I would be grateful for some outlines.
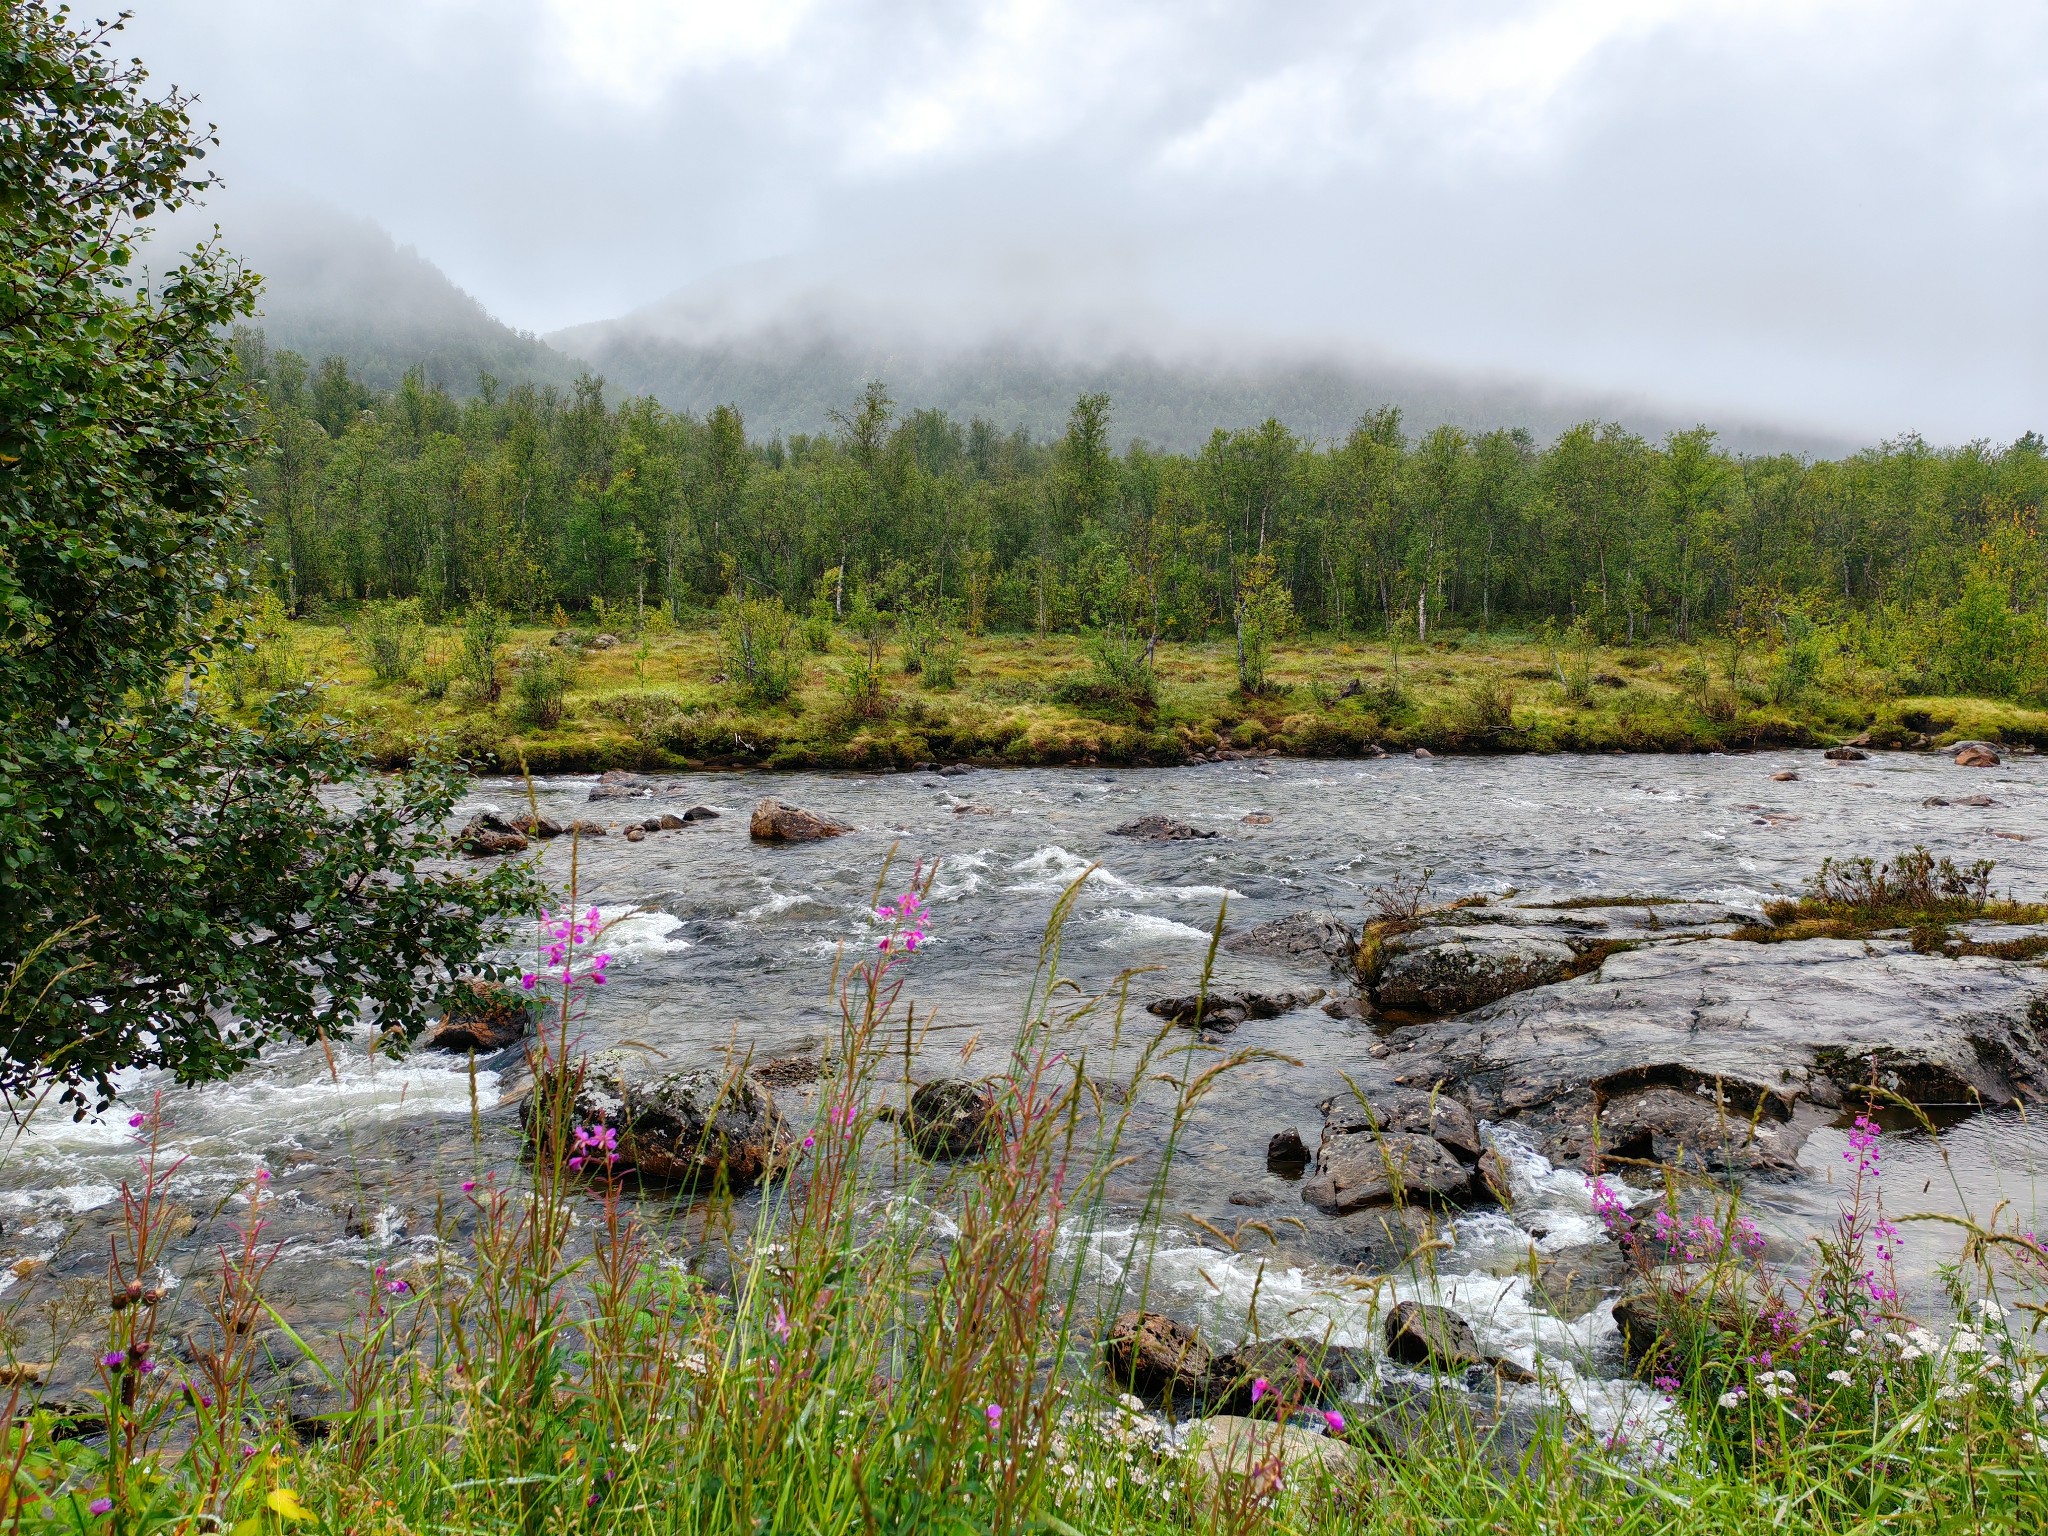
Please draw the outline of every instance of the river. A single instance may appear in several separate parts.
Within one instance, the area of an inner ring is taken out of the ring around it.
[[[1328,762],[1262,759],[1163,770],[979,770],[953,775],[700,774],[655,802],[589,802],[589,778],[544,779],[533,786],[542,814],[615,821],[702,803],[720,817],[630,843],[617,834],[577,844],[579,900],[616,920],[605,941],[616,959],[581,1028],[591,1049],[626,1044],[681,1064],[814,1053],[835,1035],[832,963],[873,945],[872,898],[891,855],[890,893],[935,864],[928,939],[906,968],[921,1022],[917,1076],[997,1070],[1017,1024],[1053,900],[1093,865],[1060,949],[1060,972],[1091,994],[1140,969],[1118,1059],[1108,1009],[1078,1024],[1071,1039],[1111,1073],[1133,1035],[1157,1026],[1136,1002],[1194,988],[1220,909],[1233,929],[1313,908],[1361,921],[1373,886],[1428,873],[1434,895],[1546,900],[1627,894],[1691,898],[1745,913],[1800,887],[1825,857],[1925,847],[1961,860],[1997,859],[1996,886],[2035,900],[2048,888],[2048,761],[2027,755],[1986,771],[1915,753],[1828,764],[1815,751],[1736,756],[1487,757]],[[128,1115],[161,1091],[192,1228],[173,1245],[172,1270],[206,1264],[254,1170],[277,1170],[280,1288],[319,1312],[377,1255],[432,1241],[434,1197],[517,1155],[498,1073],[442,1058],[380,1059],[356,1041],[275,1051],[234,1081],[188,1089],[134,1076],[105,1120],[75,1124],[46,1112],[15,1134],[0,1165],[4,1279],[17,1298],[95,1279],[119,1183],[136,1168]],[[1239,1324],[1252,1282],[1299,1308],[1348,1257],[1264,1156],[1270,1135],[1292,1125],[1314,1146],[1321,1102],[1368,1062],[1382,1027],[1308,1007],[1241,1027],[1226,1043],[1274,1053],[1235,1074],[1200,1110],[1171,1178],[1161,1286],[1183,1309]],[[1453,1223],[1444,1286],[1501,1349],[1590,1350],[1606,1311],[1566,1323],[1530,1308],[1507,1272],[1530,1245],[1562,1247],[1595,1235],[1582,1177],[1546,1164],[1509,1135],[1519,1197],[1513,1213],[1476,1212]],[[1916,1131],[1887,1135],[1885,1185],[1892,1210],[2034,1211],[2048,1128],[2004,1111],[1958,1122],[1936,1140]],[[1802,1178],[1749,1180],[1745,1199],[1791,1264],[1833,1216],[1845,1133],[1824,1127],[1801,1150]],[[791,847],[752,843],[746,813],[765,794],[853,823],[848,836]],[[1300,987],[1330,978],[1225,948],[1217,959],[1218,986]],[[1903,1271],[1920,1293],[1957,1246],[1953,1229],[1908,1222]],[[1219,837],[1152,844],[1110,830],[1148,812],[1180,819]],[[1229,1231],[1259,1216],[1281,1235],[1232,1258],[1200,1235],[1194,1217]],[[524,784],[486,779],[462,811],[524,809]],[[547,877],[567,883],[572,840],[540,844]],[[1926,805],[1965,794],[1990,796],[1991,806]]]

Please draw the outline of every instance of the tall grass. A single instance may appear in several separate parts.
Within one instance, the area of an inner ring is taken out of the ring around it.
[[[921,1026],[905,1000],[928,875],[877,889],[875,945],[834,965],[838,1025],[810,1123],[792,1130],[756,1196],[712,1182],[678,1203],[642,1186],[603,1128],[578,1122],[579,1013],[603,974],[601,927],[554,918],[533,972],[553,1011],[535,1054],[528,1157],[515,1173],[464,1177],[440,1210],[431,1261],[363,1271],[357,1315],[338,1341],[303,1340],[335,1404],[319,1423],[296,1422],[252,1388],[258,1337],[280,1320],[267,1299],[266,1177],[244,1191],[240,1242],[172,1293],[159,1285],[178,1171],[153,1113],[136,1117],[141,1159],[111,1263],[98,1423],[33,1408],[17,1385],[0,1467],[0,1523],[12,1529],[264,1533],[298,1525],[364,1532],[1391,1531],[2034,1531],[2048,1516],[2037,1350],[2048,1252],[2009,1227],[1971,1226],[1949,1299],[1961,1324],[1943,1340],[1912,1323],[1887,1275],[1875,1127],[1859,1122],[1844,1222],[1795,1280],[1767,1264],[1739,1212],[1677,1169],[1648,1201],[1602,1180],[1595,1199],[1631,1262],[1647,1331],[1630,1341],[1663,1427],[1655,1440],[1598,1433],[1545,1385],[1523,1389],[1524,1433],[1491,1432],[1497,1390],[1444,1379],[1393,1414],[1387,1393],[1327,1420],[1282,1387],[1240,1438],[1200,1440],[1144,1412],[1094,1369],[1094,1340],[1111,1313],[1146,1301],[1155,1238],[1167,1225],[1168,1166],[1195,1109],[1257,1052],[1224,1053],[1172,1028],[1124,1037],[1127,981],[1090,998],[1059,974],[1059,938],[1080,883],[1055,905],[1034,983],[994,1079],[986,1149],[953,1167],[910,1161],[891,1123]],[[684,1264],[685,1241],[727,1250],[731,1281],[710,1284]],[[1136,1203],[1140,1240],[1121,1247],[1092,1241]],[[1107,1060],[1072,1043],[1095,1015],[1109,1022]],[[177,1297],[204,1299],[175,1323],[196,1347],[166,1348]],[[1329,1428],[1346,1446],[1328,1465],[1303,1450]],[[1406,1279],[1426,1283],[1434,1242],[1425,1239]]]

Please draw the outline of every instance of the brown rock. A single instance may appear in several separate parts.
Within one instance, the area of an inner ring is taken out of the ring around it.
[[[1985,747],[1971,745],[1957,753],[1954,760],[1957,766],[1968,767],[1996,767],[2001,765],[2001,759],[1996,753]]]
[[[814,841],[841,835],[850,830],[848,826],[829,820],[797,807],[787,805],[770,796],[760,801],[752,812],[749,834],[757,841],[786,842]]]
[[[1275,819],[1271,814],[1260,812],[1250,812],[1240,819],[1244,825],[1261,826],[1271,825]]]
[[[1488,1363],[1469,1324],[1457,1313],[1441,1306],[1405,1301],[1397,1304],[1386,1319],[1385,1338],[1389,1355],[1410,1365],[1426,1365],[1442,1371],[1457,1372],[1473,1365]]]
[[[1824,754],[1826,760],[1838,762],[1866,761],[1868,753],[1854,746],[1844,745],[1827,750]]]
[[[646,830],[640,825],[636,824],[628,827],[623,835],[628,842],[639,842],[645,840]]]
[[[1771,781],[1776,782],[1794,782],[1799,779],[1799,775],[1796,771],[1788,770],[1782,770],[1771,775]]]
[[[1290,1178],[1298,1177],[1310,1163],[1310,1154],[1297,1129],[1289,1127],[1274,1134],[1269,1141],[1266,1157],[1269,1170]]]
[[[1117,1316],[1102,1344],[1103,1367],[1116,1384],[1151,1401],[1194,1403],[1208,1391],[1213,1365],[1212,1353],[1194,1329],[1159,1314],[1130,1311]]]
[[[488,829],[480,829],[464,833],[463,850],[473,857],[485,857],[507,855],[524,851],[528,846],[527,838],[514,832],[504,832]]]
[[[444,1006],[443,1018],[421,1039],[423,1048],[457,1052],[476,1051],[480,1053],[500,1050],[524,1038],[532,1026],[532,1005],[524,995],[477,979],[462,983]]]
[[[660,830],[682,830],[690,824],[686,819],[673,813],[663,813],[662,815],[643,824],[649,831]]]
[[[933,1161],[977,1156],[994,1145],[1003,1130],[993,1085],[954,1079],[938,1079],[919,1086],[912,1095],[906,1112],[899,1119],[906,1138],[919,1154]]]
[[[564,834],[565,828],[559,823],[549,818],[529,814],[512,820],[512,827],[528,836],[543,839],[552,839]]]

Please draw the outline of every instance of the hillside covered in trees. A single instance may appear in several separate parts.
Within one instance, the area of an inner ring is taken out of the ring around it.
[[[884,609],[911,607],[969,631],[1114,629],[1152,641],[1224,634],[1238,618],[1248,571],[1271,569],[1307,630],[1365,635],[1577,628],[1600,643],[1742,641],[1780,647],[1822,630],[1914,689],[2020,696],[2048,687],[2048,580],[2038,528],[2048,468],[2041,438],[1940,449],[1907,437],[1834,460],[1732,455],[1704,426],[1654,441],[1592,421],[1540,443],[1523,431],[1406,430],[1398,409],[1372,411],[1337,443],[1307,444],[1278,423],[1215,435],[1195,454],[1112,448],[1113,399],[1084,395],[1052,441],[925,409],[900,415],[880,382],[845,402],[832,433],[758,439],[731,406],[694,416],[639,398],[615,401],[588,375],[566,390],[491,387],[461,400],[412,373],[391,390],[369,390],[336,358],[316,368],[245,333],[240,354],[269,447],[254,485],[265,515],[264,567],[287,604],[416,597],[430,616],[477,599],[528,616],[604,603],[664,607],[679,621],[734,592],[842,614],[861,596]]]

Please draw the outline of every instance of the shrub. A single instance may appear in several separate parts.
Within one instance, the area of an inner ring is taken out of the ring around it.
[[[529,646],[522,649],[514,663],[512,673],[514,718],[520,723],[533,728],[548,729],[560,724],[566,713],[566,696],[572,680],[574,663],[563,647]]]
[[[425,652],[426,638],[416,599],[396,601],[365,602],[347,633],[378,683],[395,684],[409,681]]]
[[[509,627],[503,614],[485,599],[480,597],[473,600],[465,614],[463,629],[463,645],[460,665],[462,674],[479,701],[494,703],[500,698],[501,685],[498,673],[499,654],[509,634]]]
[[[778,595],[761,598],[732,594],[721,601],[719,609],[720,652],[724,673],[745,699],[758,704],[780,704],[789,698],[800,683],[802,666],[791,644],[793,623]]]
[[[1100,714],[1145,717],[1157,706],[1157,679],[1151,663],[1150,647],[1129,625],[1109,624],[1088,636],[1083,645],[1091,661],[1088,674],[1058,683],[1052,694],[1053,701]]]

